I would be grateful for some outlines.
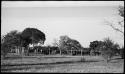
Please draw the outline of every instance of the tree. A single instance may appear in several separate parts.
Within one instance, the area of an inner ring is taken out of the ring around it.
[[[124,59],[124,47],[123,47],[119,49],[119,52],[122,59]]]
[[[72,39],[67,36],[62,36],[61,35],[60,39],[59,43],[60,41],[60,46],[65,47],[63,48],[68,47],[66,48],[70,47],[71,48],[66,50],[72,50],[70,49],[74,50],[78,50],[81,49],[82,46],[81,45],[77,40]]]
[[[4,42],[2,43],[7,43],[13,45],[11,44],[15,44],[12,46],[16,46],[20,45],[20,39],[21,33],[16,30],[12,30],[14,31],[10,31],[9,33],[6,33],[8,34],[4,36],[2,40]]]
[[[60,36],[59,45],[59,49],[63,51],[67,51],[64,53],[71,53],[67,50],[79,50],[83,49],[83,48],[79,42],[77,40],[69,38],[69,37],[65,35],[66,36]]]
[[[122,17],[124,17],[124,6],[119,6],[118,9],[119,14],[118,12],[118,14]]]
[[[1,38],[1,44],[4,43],[4,39],[5,35],[2,35]]]
[[[45,40],[46,40],[45,35],[44,33],[39,30],[35,28],[28,28],[24,29],[24,30],[21,35],[22,39],[23,39],[22,46],[24,46],[27,50],[28,48],[28,46],[31,42],[31,44],[39,43],[44,44]],[[27,51],[28,54],[28,49]]]
[[[3,43],[2,45],[1,43],[1,57],[2,55],[4,59],[5,57],[10,50],[9,46],[7,44]]]
[[[119,47],[119,45],[115,43],[114,44],[114,40],[113,42],[110,38],[105,38],[103,42],[103,46],[99,49],[101,49],[101,53],[103,57],[107,60],[108,63],[114,55],[115,56],[118,52],[119,53],[118,49]]]
[[[100,48],[103,42],[101,41],[97,41],[97,40],[89,43],[91,44],[89,46],[91,50],[91,54],[95,54],[94,55],[98,54],[99,56],[100,52]]]
[[[4,56],[12,49],[10,48],[19,47],[20,50],[20,47],[24,47],[27,48],[30,43],[36,43],[41,42],[39,43],[44,44],[45,38],[45,34],[39,30],[34,28],[26,28],[23,32],[19,32],[16,30],[14,30],[8,33],[4,36],[2,36],[1,45],[1,51],[4,52]]]
[[[14,30],[8,33],[4,36],[2,38],[1,47],[1,51],[4,53],[2,53],[4,56],[4,58],[6,54],[13,48],[20,46],[21,44],[20,45],[21,37],[20,39],[21,33],[16,30]]]
[[[108,20],[106,25],[108,25],[113,29],[118,32],[121,33],[123,38],[124,38],[124,6],[119,6],[117,10],[118,10],[118,15],[120,16],[119,20],[116,20],[118,21],[114,23],[113,24],[114,20],[112,22],[108,22]]]
[[[30,43],[38,43],[40,40],[42,45],[43,44],[44,44],[45,39],[46,41],[45,34],[39,30],[35,28],[26,28],[22,33],[21,35],[23,39],[29,42]]]

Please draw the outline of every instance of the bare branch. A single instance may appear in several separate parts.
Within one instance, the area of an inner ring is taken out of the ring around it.
[[[122,35],[124,35],[124,31],[121,31],[123,30],[114,26],[116,25],[110,22],[106,21],[108,23],[104,25],[108,25],[116,31],[122,33]],[[124,28],[124,25],[121,25],[121,28]]]
[[[123,20],[121,21],[119,21],[118,24],[119,25],[122,27],[124,27],[124,24],[121,23],[125,21]]]
[[[125,33],[118,28],[116,28],[112,25],[110,25],[113,29],[122,33],[123,34]]]
[[[122,34],[123,38],[124,36],[124,7],[123,6],[119,6],[118,10],[119,14],[118,14],[121,18],[122,16],[122,20],[118,20],[117,23],[113,23],[113,21],[110,22],[106,21],[108,23],[105,25],[108,25],[113,29],[118,32]],[[111,24],[111,22],[112,22],[112,23]]]

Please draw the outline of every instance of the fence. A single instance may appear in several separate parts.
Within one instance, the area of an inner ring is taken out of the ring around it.
[[[29,49],[28,53],[29,52],[28,56],[29,54],[29,56],[32,55],[58,55],[56,54],[63,55],[68,55],[75,56],[80,55],[78,56],[86,55],[90,55],[90,51],[86,50],[88,51],[82,50],[66,50],[52,49],[41,49],[35,48],[37,49]],[[18,49],[17,48],[15,53],[18,55],[26,55],[28,54],[24,54],[28,52],[23,49],[25,48],[22,48],[19,52],[19,49]],[[18,52],[16,51],[18,50]],[[24,53],[24,51],[25,51],[25,52]]]
[[[74,56],[79,55],[80,56],[85,55],[89,55],[90,54],[89,51],[86,52],[82,50],[52,50],[48,49],[50,50],[44,50],[38,51],[40,50],[35,50],[35,52],[29,52],[29,55],[57,55],[55,54],[64,55],[69,55]]]

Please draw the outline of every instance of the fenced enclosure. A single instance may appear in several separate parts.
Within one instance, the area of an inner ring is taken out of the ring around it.
[[[50,46],[50,48],[43,47],[45,48],[38,48],[24,49],[26,48],[19,49],[15,49],[15,52],[14,49],[10,52],[12,54],[8,54],[7,58],[2,60],[1,62],[2,67],[1,71],[4,72],[10,72],[14,71],[12,72],[25,71],[32,71],[32,69],[36,70],[36,71],[40,70],[38,71],[44,72],[43,68],[47,70],[58,72],[63,72],[61,67],[63,67],[63,69],[68,68],[70,69],[74,66],[77,70],[78,72],[79,70],[79,66],[81,69],[81,71],[85,70],[86,68],[86,64],[87,66],[89,65],[89,67],[87,67],[88,70],[90,70],[89,72],[94,69],[96,67],[100,67],[96,69],[96,72],[103,71],[104,67],[108,69],[106,71],[112,72],[117,71],[118,68],[111,65],[113,64],[111,63],[110,62],[107,66],[107,63],[103,61],[104,59],[100,56],[91,56],[90,57],[91,53],[88,49],[78,50],[70,50],[72,49],[66,50],[60,50],[57,48],[53,48],[53,50]],[[123,65],[123,60],[119,60],[121,61],[116,64],[121,67],[119,72],[121,72],[123,71],[122,67]],[[27,50],[28,50],[28,55],[24,52]],[[50,70],[50,66],[53,67],[53,70]],[[110,71],[109,69],[109,65],[111,69],[112,67],[112,70]],[[56,68],[57,70],[55,70],[55,66],[59,67],[57,68]],[[113,60],[116,61],[117,61],[117,59]],[[118,56],[114,57],[117,58],[117,57]],[[120,65],[118,64],[121,63]],[[40,68],[42,69],[37,69]],[[58,70],[59,69],[60,67],[60,70]],[[91,61],[91,65],[90,63]],[[71,68],[69,68],[70,66]]]
[[[43,56],[50,55],[65,55],[69,56],[67,55],[72,56],[77,56],[90,55],[90,51],[88,50],[61,50],[56,47],[54,48],[29,48],[27,52],[25,48],[19,49],[15,49],[15,51],[13,50],[8,54],[12,54],[15,55],[13,54],[17,55],[30,56],[34,56],[39,55]],[[25,53],[28,52],[28,55]]]
[[[85,54],[84,53],[82,50],[65,50],[67,51],[63,50],[54,50],[56,51],[48,50],[44,50],[46,51],[37,52],[37,51],[30,53],[29,51],[29,55],[57,55],[55,54],[64,55],[69,55],[73,56],[77,55],[81,56]]]

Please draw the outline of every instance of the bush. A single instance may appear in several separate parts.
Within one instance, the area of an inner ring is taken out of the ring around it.
[[[4,59],[5,57],[10,50],[9,46],[10,48],[10,46],[4,43],[2,43],[1,46],[1,54],[3,57]]]
[[[119,48],[120,55],[123,60],[124,58],[124,48],[123,46],[120,50]]]
[[[101,48],[101,53],[103,57],[107,60],[108,63],[114,55],[115,56],[118,52],[119,53],[118,49],[119,47],[119,45],[114,43],[111,39],[107,38],[105,38],[103,44]]]

